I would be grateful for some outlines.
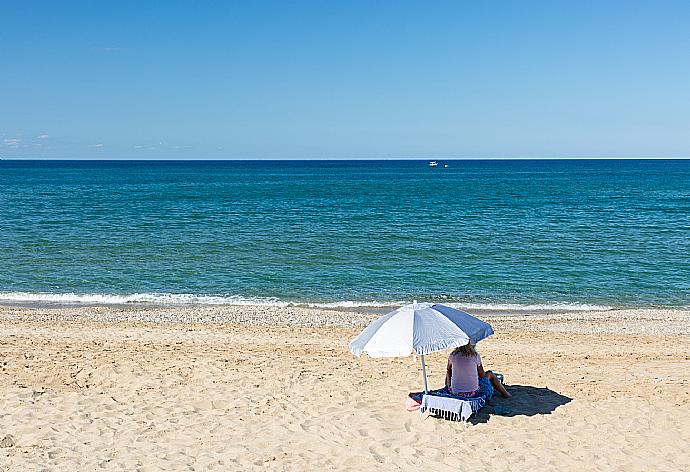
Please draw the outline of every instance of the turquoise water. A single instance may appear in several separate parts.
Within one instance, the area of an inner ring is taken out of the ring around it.
[[[607,161],[448,161],[433,169],[424,161],[295,161],[156,162],[0,161],[0,301],[209,303],[244,302],[384,305],[407,300],[440,300],[478,308],[505,305],[580,306],[690,306],[690,161]]]

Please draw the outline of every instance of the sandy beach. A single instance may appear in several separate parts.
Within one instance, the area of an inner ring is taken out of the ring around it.
[[[359,470],[507,470],[614,470],[618,471],[683,470],[690,469],[690,360],[690,311],[632,310],[541,315],[489,316],[497,334],[479,344],[485,366],[503,373],[513,398],[493,400],[492,404],[512,408],[510,416],[497,416],[489,405],[467,425],[406,412],[402,404],[408,392],[421,389],[420,363],[414,357],[390,359],[355,358],[347,350],[348,342],[376,315],[314,309],[222,306],[174,308],[108,307],[56,308],[0,307],[0,470]],[[431,386],[442,386],[447,352],[427,357]]]

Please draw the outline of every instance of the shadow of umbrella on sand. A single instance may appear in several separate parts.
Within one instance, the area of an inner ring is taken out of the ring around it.
[[[351,341],[349,349],[356,357],[364,353],[372,357],[406,357],[413,353],[420,354],[424,380],[424,392],[429,393],[424,356],[430,353],[466,345],[469,341],[474,344],[493,334],[493,329],[489,324],[467,313],[441,304],[419,303],[415,301],[383,316],[373,322]]]

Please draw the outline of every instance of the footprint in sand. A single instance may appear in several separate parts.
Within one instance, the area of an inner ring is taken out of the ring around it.
[[[385,457],[375,451],[374,447],[369,447],[369,451],[372,457],[379,463],[385,463],[386,461]]]

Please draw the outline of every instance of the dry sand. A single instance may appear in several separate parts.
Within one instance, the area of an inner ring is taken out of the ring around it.
[[[690,313],[678,311],[630,311],[490,318],[498,334],[480,344],[485,366],[504,373],[514,398],[491,403],[512,408],[511,416],[496,416],[488,406],[468,425],[407,413],[402,405],[407,392],[421,386],[420,367],[414,357],[397,359],[355,359],[347,350],[347,343],[372,316],[364,314],[289,308],[234,307],[154,309],[102,307],[98,308],[37,309],[0,307],[0,470],[377,470],[470,470],[474,471],[533,470],[690,470]],[[431,386],[442,385],[446,352],[428,356]]]

